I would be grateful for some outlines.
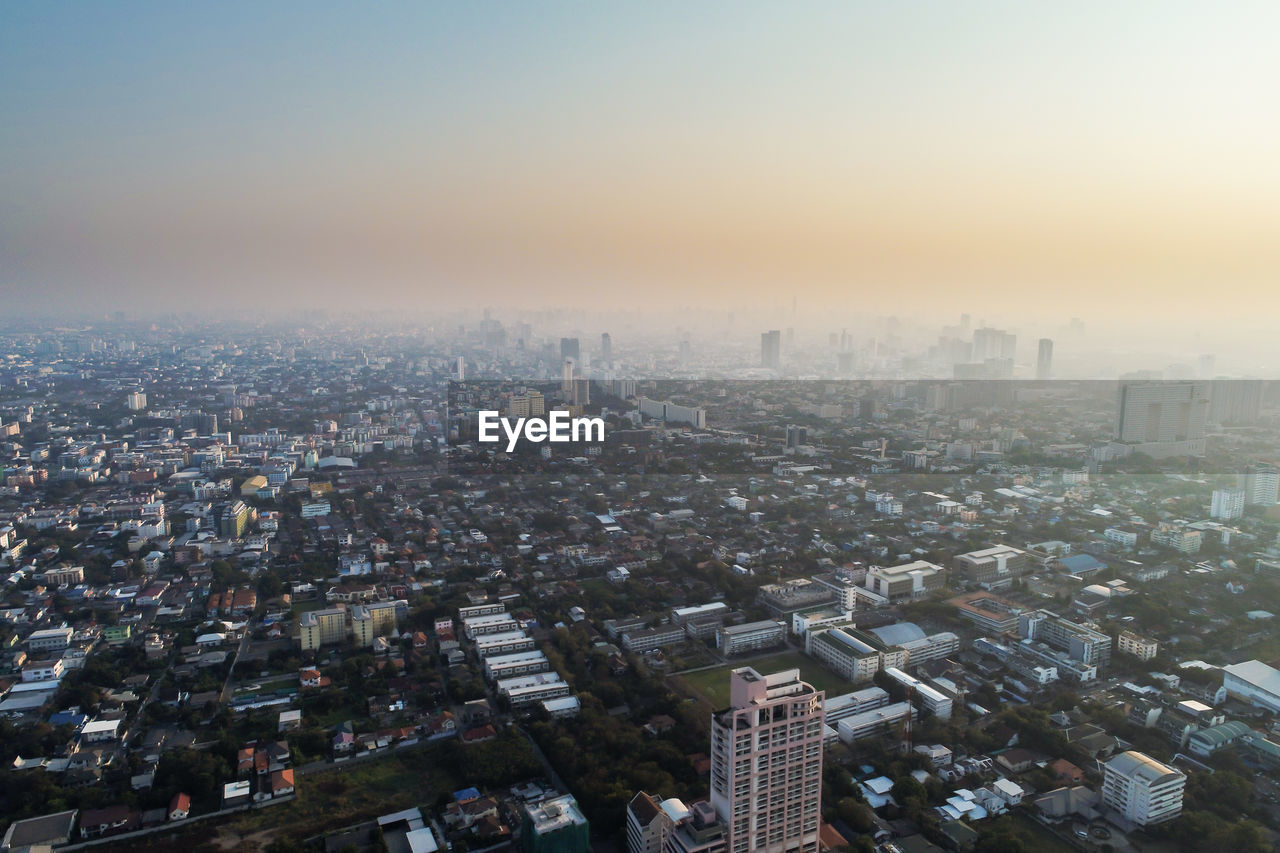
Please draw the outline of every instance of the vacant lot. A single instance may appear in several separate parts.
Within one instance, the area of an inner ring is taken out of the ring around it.
[[[731,670],[740,666],[749,666],[764,674],[795,668],[800,670],[801,678],[819,690],[823,690],[830,696],[848,692],[853,689],[853,685],[827,670],[819,663],[798,652],[792,651],[685,674],[673,677],[683,682],[691,690],[701,695],[716,709],[726,708],[729,703],[729,682]]]

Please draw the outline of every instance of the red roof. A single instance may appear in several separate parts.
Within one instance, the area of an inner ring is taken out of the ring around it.
[[[179,792],[171,800],[169,807],[169,813],[171,814],[177,811],[190,812],[190,798],[187,794]]]

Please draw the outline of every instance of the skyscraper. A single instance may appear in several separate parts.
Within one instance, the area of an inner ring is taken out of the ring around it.
[[[989,359],[1014,359],[1016,351],[1016,335],[997,329],[989,327],[975,329],[973,336],[973,346],[972,361],[977,362],[983,362]]]
[[[561,338],[560,345],[561,360],[571,359],[577,364],[580,359],[580,351],[579,340],[576,338]]]
[[[1188,382],[1126,382],[1120,384],[1118,391],[1118,417],[1115,436],[1118,441],[1132,446],[1134,450],[1156,458],[1179,456],[1203,456],[1205,452],[1205,430],[1208,417],[1209,402],[1204,383]]]
[[[1212,491],[1210,517],[1217,520],[1231,520],[1243,517],[1246,500],[1246,491],[1242,488],[1225,488]]]
[[[1052,340],[1047,338],[1039,339],[1036,378],[1039,380],[1046,380],[1052,378],[1052,363],[1054,344]]]
[[[612,345],[610,333],[604,332],[601,336],[601,359],[607,369],[612,367]]]
[[[730,707],[712,716],[711,803],[726,828],[727,853],[799,851],[805,853],[818,850],[821,801],[824,714],[823,709],[824,694],[801,680],[798,668],[764,675],[747,666],[731,671]]]
[[[761,334],[761,367],[773,369],[779,369],[781,365],[781,332],[777,330],[772,330]]]
[[[1260,415],[1265,388],[1263,380],[1216,380],[1209,383],[1210,400],[1209,421],[1216,424],[1245,425],[1258,423]]]

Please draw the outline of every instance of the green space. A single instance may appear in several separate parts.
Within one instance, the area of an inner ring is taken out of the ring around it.
[[[304,613],[323,609],[327,606],[327,602],[322,598],[318,597],[313,599],[294,602],[291,607],[292,614],[296,617]]]
[[[264,679],[246,679],[236,687],[235,693],[264,693],[283,689],[300,687],[299,676],[294,674],[283,676],[277,676]]]
[[[1028,842],[1028,849],[1050,853],[1078,853],[1078,849],[1029,815],[1020,811],[1014,811],[1012,815],[1017,828],[1017,834]]]
[[[726,708],[729,703],[729,674],[735,668],[749,666],[764,674],[795,668],[800,670],[801,678],[816,689],[825,691],[827,695],[839,695],[853,690],[853,685],[828,670],[818,662],[797,651],[789,651],[765,657],[749,659],[709,669],[685,673],[675,676],[689,688],[702,696],[716,709]]]

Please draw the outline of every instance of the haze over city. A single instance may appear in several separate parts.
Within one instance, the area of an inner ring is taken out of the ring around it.
[[[859,316],[868,312],[943,320],[969,312],[1022,324],[1084,318],[1091,326],[1264,337],[1280,303],[1280,171],[1273,166],[1280,139],[1272,82],[1280,77],[1275,4],[1242,2],[1223,8],[1178,2],[1049,6],[1003,3],[878,6],[863,3],[646,5],[390,5],[377,10],[283,3],[178,9],[164,3],[9,7],[0,30],[0,106],[0,283],[9,312],[92,316],[99,306],[120,305],[139,315],[186,309],[280,313],[307,307],[425,313],[483,302],[496,307],[759,309]]]

